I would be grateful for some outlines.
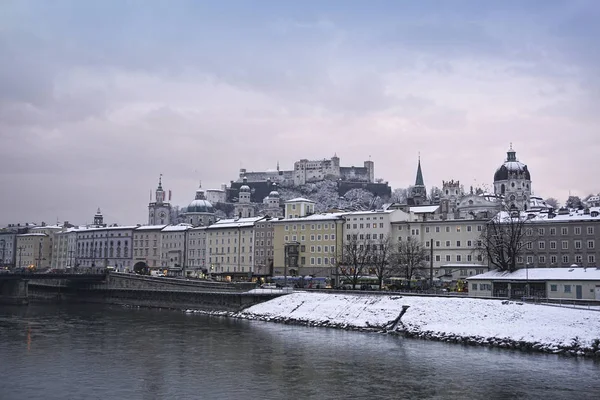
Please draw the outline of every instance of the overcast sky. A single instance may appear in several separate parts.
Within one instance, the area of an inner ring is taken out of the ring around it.
[[[426,185],[441,186],[441,180],[459,179],[467,188],[474,184],[491,186],[495,170],[503,161],[511,141],[519,159],[530,166],[534,194],[564,201],[570,192],[581,196],[600,191],[600,1],[535,1],[366,1],[48,1],[4,0],[0,2],[0,162],[1,225],[14,222],[90,222],[97,207],[101,207],[108,223],[146,223],[148,198],[162,172],[164,188],[173,190],[173,203],[184,207],[192,200],[199,181],[208,189],[237,178],[240,167],[257,171],[276,168],[291,169],[295,160],[340,157],[342,166],[360,165],[370,157],[375,163],[375,176],[389,181],[393,189],[414,184],[419,151]]]

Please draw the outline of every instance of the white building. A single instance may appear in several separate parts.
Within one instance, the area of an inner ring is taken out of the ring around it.
[[[188,259],[187,267],[191,270],[196,270],[196,275],[207,269],[206,242],[206,227],[197,227],[189,230],[188,232],[187,247]]]
[[[87,229],[84,227],[82,228],[68,228],[61,232],[56,232],[53,244],[52,261],[52,269],[63,269],[75,267],[75,263],[77,251],[77,232]]]
[[[182,271],[187,265],[186,260],[187,234],[193,225],[183,224],[171,225],[167,226],[161,230],[161,267],[169,269],[180,270]]]
[[[51,243],[50,236],[45,233],[40,232],[34,233],[18,234],[16,238],[17,242],[17,257],[16,262],[18,268],[34,267],[38,270],[51,267]]]
[[[0,231],[0,269],[5,267],[11,268],[16,265],[17,241],[16,237],[18,233],[11,231]]]
[[[307,216],[314,213],[315,206],[315,202],[311,200],[304,198],[295,198],[285,202],[285,219],[294,218],[299,218]]]
[[[220,189],[207,189],[206,192],[206,200],[210,202],[211,204],[224,203],[226,202],[226,186],[227,185],[223,184]]]
[[[76,231],[76,267],[82,268],[109,267],[113,267],[118,271],[131,270],[133,258],[132,247],[133,233],[137,226],[113,226],[104,228],[94,228]]]
[[[238,218],[247,218],[254,217],[254,206],[251,202],[251,190],[247,183],[246,178],[243,178],[243,184],[239,190],[238,201],[234,207],[234,215]]]

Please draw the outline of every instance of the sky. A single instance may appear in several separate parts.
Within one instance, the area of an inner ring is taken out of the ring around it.
[[[494,171],[502,164],[511,142],[520,160],[529,166],[534,194],[565,201],[569,194],[582,196],[599,192],[600,150],[600,44],[600,3],[594,0],[486,1],[473,0],[417,1],[219,1],[60,1],[3,0],[0,4],[0,181],[2,192],[0,225],[22,222],[90,222],[100,206],[108,223],[146,223],[150,193],[163,173],[163,187],[173,192],[172,203],[184,207],[192,200],[200,181],[206,190],[237,179],[241,167],[253,172],[276,168],[292,169],[295,160],[329,158],[337,153],[343,166],[360,166],[370,157],[375,163],[375,175],[397,189],[414,184],[419,153],[426,186],[442,186],[442,180],[459,180],[465,186],[492,187]]]

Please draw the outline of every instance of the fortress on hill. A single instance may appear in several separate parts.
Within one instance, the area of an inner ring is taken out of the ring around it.
[[[330,159],[314,160],[302,159],[295,162],[293,170],[281,170],[277,162],[277,169],[256,172],[240,168],[238,180],[230,182],[230,190],[228,190],[227,197],[229,201],[237,198],[240,187],[245,184],[251,188],[253,202],[260,202],[272,190],[273,186],[280,187],[298,187],[306,184],[328,180],[337,182],[338,192],[343,194],[352,189],[359,188],[364,189],[376,195],[388,197],[391,193],[391,187],[382,179],[375,179],[374,170],[374,162],[370,160],[363,162],[363,166],[352,166],[346,167],[340,165],[340,158],[335,154]]]
[[[245,178],[250,182],[259,182],[268,180],[281,186],[293,187],[303,185],[307,183],[316,182],[326,180],[338,180],[356,182],[374,183],[374,161],[364,161],[364,166],[360,167],[351,166],[347,167],[340,167],[340,158],[335,154],[331,159],[315,160],[302,159],[294,163],[294,169],[285,171],[280,170],[278,162],[276,170],[270,170],[259,172],[248,171],[244,168],[240,169],[239,178],[237,182],[241,182]]]

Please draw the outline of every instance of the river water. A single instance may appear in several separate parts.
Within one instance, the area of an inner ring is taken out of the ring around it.
[[[559,356],[472,347],[373,334],[212,317],[166,310],[135,309],[98,305],[31,305],[27,307],[0,307],[0,400],[29,399],[325,399],[600,399],[600,362]]]

